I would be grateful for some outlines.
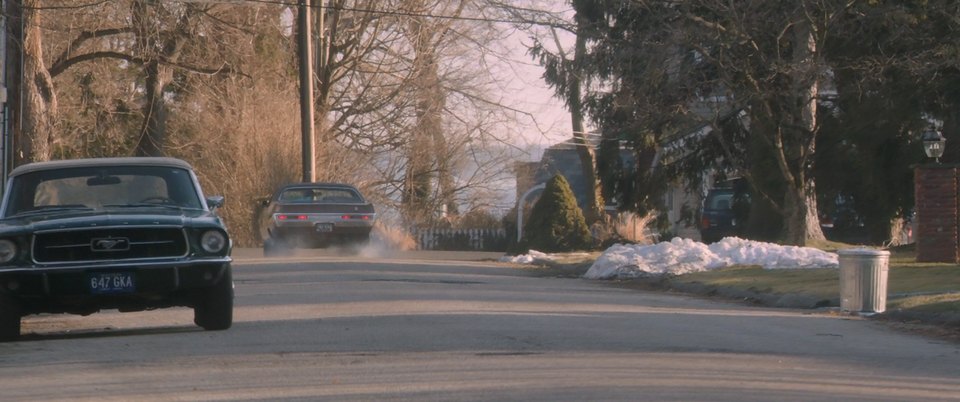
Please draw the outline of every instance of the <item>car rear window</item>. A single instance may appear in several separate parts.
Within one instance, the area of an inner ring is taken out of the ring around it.
[[[309,188],[296,188],[285,190],[281,193],[279,200],[283,202],[292,203],[359,203],[364,201],[358,193],[349,189]]]
[[[709,194],[705,203],[705,209],[722,210],[732,209],[733,199],[733,193],[723,192],[713,192]]]

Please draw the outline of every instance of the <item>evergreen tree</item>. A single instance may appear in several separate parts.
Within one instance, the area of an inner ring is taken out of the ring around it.
[[[607,142],[624,143],[635,153],[636,168],[631,172],[600,171],[604,183],[627,176],[632,181],[614,196],[622,207],[643,214],[662,211],[662,199],[668,183],[679,177],[670,165],[681,163],[702,141],[715,141],[724,160],[742,162],[736,172],[746,178],[761,202],[775,211],[782,225],[781,240],[798,245],[824,238],[817,221],[816,187],[812,169],[815,155],[815,143],[820,127],[816,117],[821,84],[825,75],[823,47],[834,32],[835,15],[845,10],[844,5],[810,0],[795,2],[719,2],[711,0],[632,2],[628,1],[571,0],[578,19],[578,32],[586,41],[588,50],[583,56],[578,75],[595,82],[583,96],[585,109]],[[724,125],[741,122],[740,136],[747,144],[726,142]],[[550,84],[562,88],[570,83],[548,69],[545,77]],[[769,188],[764,186],[766,177],[754,177],[756,172],[776,174]],[[683,169],[681,173],[694,176],[704,174],[704,169]],[[697,164],[711,163],[718,158],[695,158]],[[598,167],[612,165],[598,159]]]
[[[592,244],[592,238],[583,214],[567,181],[562,175],[556,175],[546,183],[543,193],[539,199],[534,205],[530,217],[524,229],[524,245],[534,250],[546,252],[554,252],[589,249]]]

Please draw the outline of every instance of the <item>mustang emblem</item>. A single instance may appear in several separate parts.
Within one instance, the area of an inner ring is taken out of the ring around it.
[[[125,238],[96,238],[91,241],[91,249],[94,251],[124,251],[129,250],[130,244],[129,239]]]

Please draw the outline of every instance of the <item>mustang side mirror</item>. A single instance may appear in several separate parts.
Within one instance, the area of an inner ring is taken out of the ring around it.
[[[211,209],[218,208],[222,207],[224,203],[225,198],[222,196],[211,196],[206,198],[206,202],[207,204]]]

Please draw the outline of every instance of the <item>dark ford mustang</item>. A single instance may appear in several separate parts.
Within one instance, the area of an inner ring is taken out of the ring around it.
[[[231,269],[231,241],[221,219],[212,211],[223,204],[223,197],[204,198],[191,165],[174,158],[102,158],[33,163],[16,168],[10,175],[0,210],[0,338],[11,341],[20,335],[20,323],[23,316],[41,313],[65,313],[87,315],[103,309],[134,311],[177,306],[193,307],[196,325],[208,330],[223,330],[232,326],[233,288]]]
[[[264,244],[264,256],[270,256],[285,248],[296,247],[313,248],[340,245],[356,247],[367,243],[376,217],[373,205],[368,202],[354,186],[334,183],[303,183],[284,186],[268,199],[264,201],[264,209],[260,222]]]

